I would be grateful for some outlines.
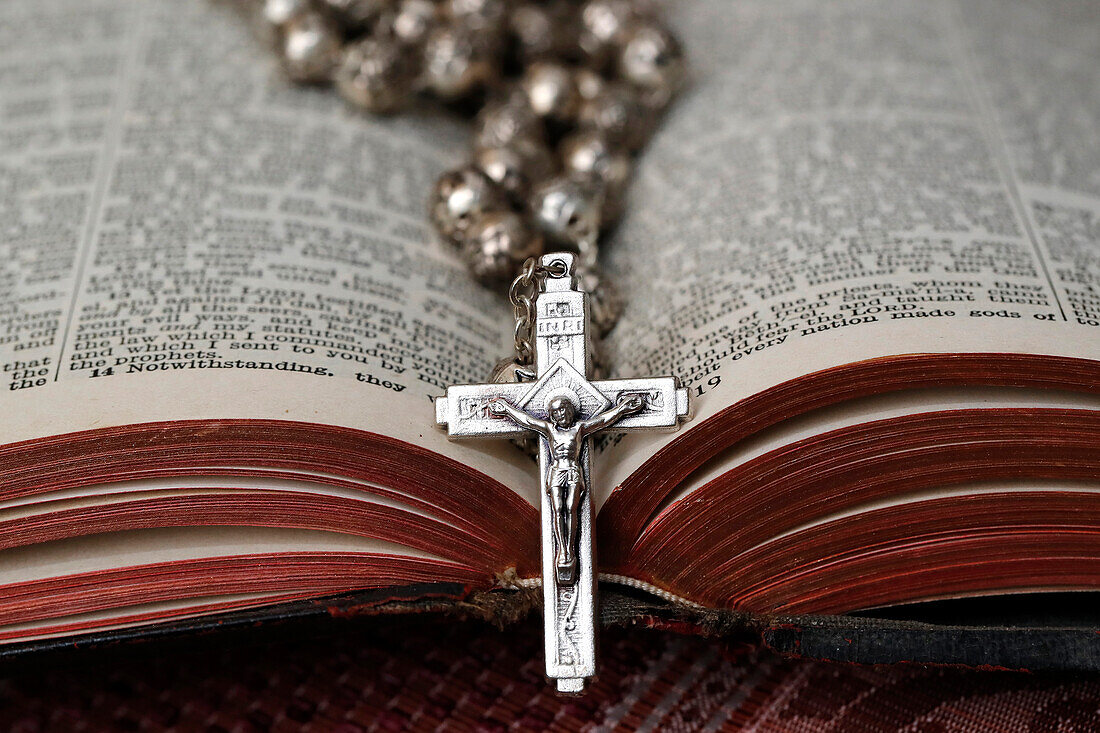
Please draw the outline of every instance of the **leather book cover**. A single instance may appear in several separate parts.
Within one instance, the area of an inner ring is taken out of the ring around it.
[[[671,630],[708,637],[737,637],[749,643],[759,643],[785,655],[860,664],[911,663],[1019,670],[1100,671],[1100,612],[1094,593],[1049,593],[936,602],[847,616],[760,615],[733,611],[691,608],[660,600],[642,592],[607,584],[601,586],[600,623],[610,625]],[[167,652],[182,645],[255,643],[289,634],[327,636],[345,633],[349,624],[369,624],[374,616],[385,614],[435,614],[441,623],[486,621],[503,626],[538,611],[540,592],[518,590],[475,591],[456,583],[426,583],[281,604],[154,625],[30,641],[0,647],[0,661],[51,663],[54,658],[92,649],[116,648],[124,654],[127,648],[157,644]]]

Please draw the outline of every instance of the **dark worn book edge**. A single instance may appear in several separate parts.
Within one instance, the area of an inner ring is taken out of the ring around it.
[[[987,619],[970,608],[963,624],[945,621],[953,612],[950,604],[917,608],[899,617],[898,611],[847,616],[764,615],[684,606],[653,597],[647,593],[612,584],[601,584],[601,623],[659,629],[759,643],[785,655],[862,664],[916,663],[1016,670],[1100,671],[1100,615],[1094,594],[1076,594],[1083,599],[1072,614],[1044,613],[1028,617],[1028,603],[1018,604],[1025,615],[995,614]],[[165,650],[176,644],[253,642],[293,634],[339,634],[346,624],[373,616],[399,614],[434,614],[451,620],[478,619],[504,627],[538,611],[539,591],[509,590],[474,591],[455,583],[432,583],[366,591],[144,626],[16,643],[0,647],[0,662],[39,661],[88,649],[143,647],[152,643]],[[1033,600],[1033,604],[1064,604],[1065,593]]]

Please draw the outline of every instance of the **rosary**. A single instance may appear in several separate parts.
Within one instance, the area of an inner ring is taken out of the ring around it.
[[[622,300],[597,266],[599,233],[614,224],[622,210],[634,154],[642,147],[683,81],[686,68],[679,43],[659,20],[652,0],[246,0],[260,31],[277,51],[287,75],[299,83],[330,84],[351,103],[376,114],[396,113],[419,93],[449,102],[480,105],[475,121],[473,162],[441,176],[431,193],[428,215],[441,238],[454,247],[475,278],[489,286],[511,284],[508,294],[515,313],[514,354],[496,366],[488,384],[451,386],[435,403],[436,421],[453,438],[536,438],[541,486],[542,575],[546,672],[561,693],[580,693],[596,671],[596,569],[593,548],[589,437],[602,430],[676,429],[690,414],[689,395],[676,378],[600,379],[604,369],[591,330],[603,337],[615,324],[622,310]],[[561,251],[543,253],[548,244]]]

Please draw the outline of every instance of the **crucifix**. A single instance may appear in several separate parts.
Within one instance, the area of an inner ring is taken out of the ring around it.
[[[437,423],[447,429],[450,438],[521,438],[533,432],[540,438],[538,452],[541,495],[542,571],[546,673],[561,693],[579,694],[596,671],[596,567],[593,549],[590,436],[601,430],[630,431],[652,429],[675,429],[689,416],[689,394],[674,377],[588,381],[591,359],[587,294],[576,286],[574,256],[569,253],[553,253],[540,258],[543,272],[534,303],[534,372],[516,371],[516,382],[452,386],[435,402]]]

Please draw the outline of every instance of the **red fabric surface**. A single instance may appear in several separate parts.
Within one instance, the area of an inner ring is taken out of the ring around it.
[[[324,624],[327,636],[288,626],[263,643],[233,635],[200,636],[182,643],[144,644],[127,650],[87,651],[8,661],[0,669],[0,731],[325,731],[474,730],[497,731],[649,730],[658,731],[735,730],[778,731],[1026,731],[1067,733],[1100,730],[1100,677],[1092,675],[1007,673],[907,666],[872,668],[785,659],[747,646],[637,629],[606,630],[602,638],[603,674],[587,696],[570,700],[554,697],[541,675],[539,626],[533,621],[502,631],[474,622],[442,622],[437,618],[390,618]]]

